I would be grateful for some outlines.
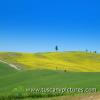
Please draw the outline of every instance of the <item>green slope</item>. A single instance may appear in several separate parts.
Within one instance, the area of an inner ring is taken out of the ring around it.
[[[4,77],[2,76],[7,76],[17,72],[14,68],[12,68],[7,64],[5,64],[0,62],[0,78]]]
[[[95,72],[77,72],[79,73],[73,72],[56,71],[54,70],[22,70],[18,71],[12,68],[6,64],[0,63],[0,100],[12,100],[10,99],[12,98],[8,99],[7,95],[10,95],[14,98],[14,97],[12,96],[17,95],[17,97],[23,96],[22,95],[26,88],[97,88],[98,91],[100,91],[100,77],[99,79],[100,73],[98,72],[99,73]],[[2,96],[6,97],[4,98],[6,99],[2,99]],[[18,98],[16,99],[12,99],[13,100],[18,100]],[[34,97],[34,93],[32,96]],[[17,90],[17,91],[14,90],[18,89]]]
[[[82,73],[68,72],[58,71],[42,70],[29,70],[27,71],[22,71],[10,74],[8,76],[0,77],[0,97],[3,96],[7,97],[7,95],[11,95],[12,97],[17,94],[19,93],[19,95],[17,95],[17,97],[24,93],[24,92],[26,93],[25,89],[28,88],[97,88],[98,91],[100,91],[100,77],[99,79],[100,73]],[[34,93],[32,95],[34,98]],[[18,89],[17,90],[17,91],[14,90]]]

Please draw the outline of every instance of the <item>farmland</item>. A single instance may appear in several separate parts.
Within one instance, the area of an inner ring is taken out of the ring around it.
[[[13,68],[9,65],[5,63],[1,62],[0,65],[0,100],[8,100],[6,99],[11,100],[13,98],[17,99],[15,98],[21,97],[21,99],[28,98],[37,98],[42,97],[56,96],[56,94],[54,95],[46,94],[40,95],[42,94],[31,94],[23,95],[23,92],[24,94],[26,88],[96,88],[99,93],[100,89],[100,77],[99,79],[100,73],[99,65],[100,63],[100,55],[98,54],[93,54],[81,52],[64,52],[58,53],[60,52],[52,53],[38,53],[34,54],[24,53],[11,53],[5,52],[7,53],[0,53],[0,60],[6,61],[8,63],[16,65],[21,70],[17,70]],[[80,93],[66,93],[63,95],[75,95],[80,94]],[[10,98],[9,96],[10,94]]]
[[[35,69],[42,69],[59,70],[64,70],[78,72],[100,72],[100,54],[91,53],[81,52],[54,52],[38,53],[23,53],[7,52],[1,52],[0,55],[0,60],[2,60],[15,65],[19,67],[20,67],[20,69],[28,70]]]

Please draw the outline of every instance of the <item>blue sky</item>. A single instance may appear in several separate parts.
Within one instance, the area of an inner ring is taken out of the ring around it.
[[[54,46],[58,44],[60,51],[79,50],[85,50],[86,48],[90,50],[97,50],[99,53],[100,51],[100,1],[98,0],[1,0],[0,3],[0,51],[12,51],[31,52],[54,51]]]

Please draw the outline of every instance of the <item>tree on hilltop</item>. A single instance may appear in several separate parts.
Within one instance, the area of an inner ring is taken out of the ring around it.
[[[59,49],[57,45],[55,47],[56,52],[57,51],[59,50]]]

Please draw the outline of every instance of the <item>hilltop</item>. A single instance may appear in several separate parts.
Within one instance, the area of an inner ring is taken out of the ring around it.
[[[11,52],[0,52],[0,60],[1,60],[10,64],[12,64],[16,66],[21,69],[27,70],[34,69],[42,69],[59,70],[71,71],[80,72],[100,72],[100,54],[91,53],[81,52],[53,52],[37,53],[27,53]]]

